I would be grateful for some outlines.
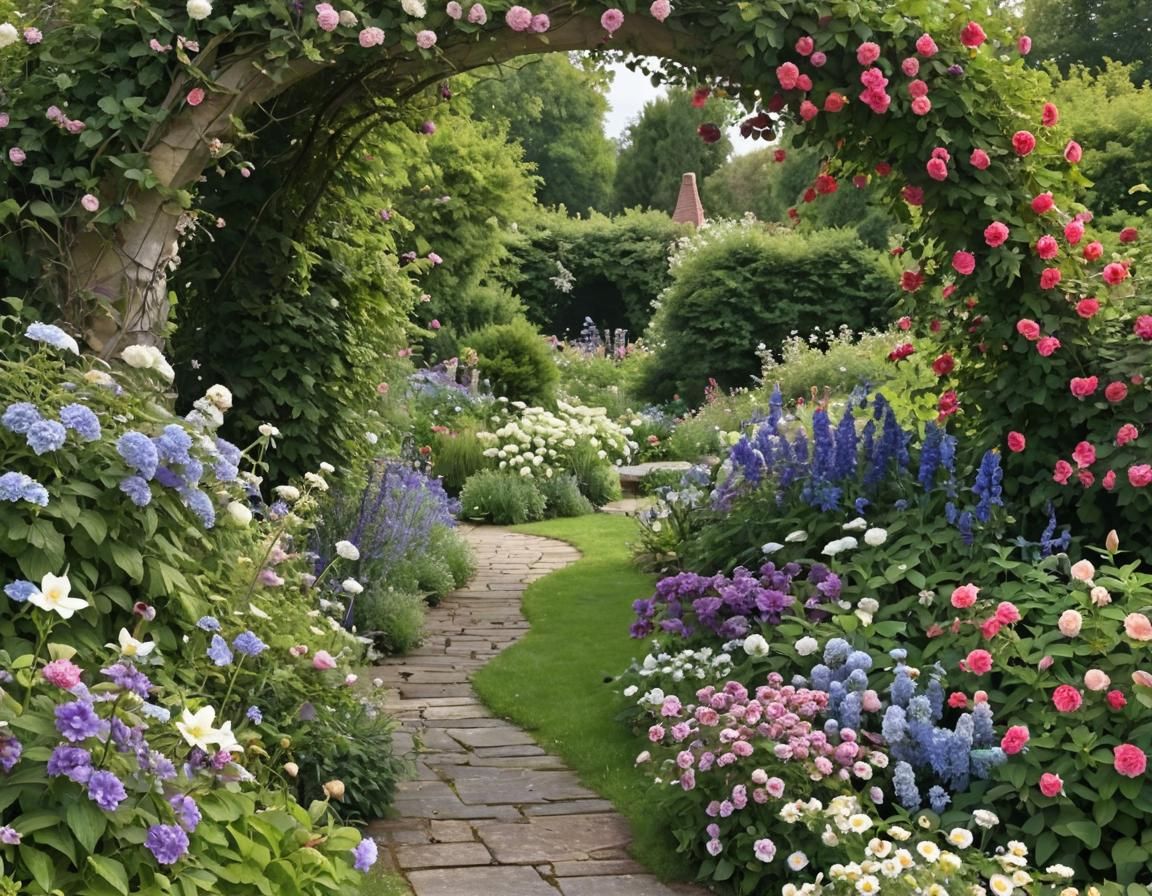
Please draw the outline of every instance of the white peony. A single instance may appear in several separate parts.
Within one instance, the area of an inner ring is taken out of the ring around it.
[[[862,517],[858,517],[853,520],[843,525],[842,528],[845,531],[858,531],[866,529],[868,524]]]
[[[219,384],[210,387],[205,394],[205,398],[220,411],[227,411],[233,406],[233,398],[232,394],[228,388]]]
[[[18,30],[12,24],[5,22],[0,25],[0,49],[4,48],[17,42],[19,38]]]
[[[212,6],[209,0],[188,0],[186,7],[187,13],[192,20],[196,21],[200,21],[207,18],[212,12]]]
[[[251,523],[253,516],[252,512],[249,507],[242,503],[237,501],[233,501],[228,504],[226,510],[228,515],[231,520],[239,526],[244,527]]]
[[[769,645],[765,638],[759,634],[751,634],[743,642],[743,648],[746,654],[752,657],[763,657],[768,655],[770,650]]]
[[[424,3],[419,0],[401,0],[401,5],[405,13],[416,18],[423,18],[426,14],[426,9]]]
[[[360,553],[357,547],[347,540],[341,540],[334,545],[338,556],[344,559],[352,561],[360,559]]]
[[[880,546],[886,542],[888,535],[887,531],[882,528],[874,527],[868,529],[863,536],[864,542],[871,546]]]
[[[796,641],[794,647],[799,656],[805,657],[811,655],[817,651],[819,647],[818,641],[813,637],[809,636],[805,636]]]

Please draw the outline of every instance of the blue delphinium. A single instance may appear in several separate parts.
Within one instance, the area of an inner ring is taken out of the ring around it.
[[[920,792],[916,785],[915,775],[912,768],[907,762],[898,761],[894,767],[893,776],[893,785],[897,801],[901,806],[910,811],[917,811],[921,806],[922,801]]]
[[[62,407],[59,413],[60,420],[66,428],[71,429],[86,441],[96,441],[100,439],[102,432],[98,416],[91,409],[84,405],[74,403]]]
[[[984,455],[978,469],[972,491],[977,496],[978,502],[975,512],[976,519],[984,523],[990,520],[992,506],[1003,506],[1002,485],[1003,472],[1000,462],[1000,453],[995,450],[989,450]]]

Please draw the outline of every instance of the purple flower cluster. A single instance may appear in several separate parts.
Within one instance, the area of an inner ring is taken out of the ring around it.
[[[189,839],[185,830],[177,825],[156,824],[149,828],[145,841],[146,848],[150,850],[159,864],[170,865],[175,864],[187,853],[189,846]]]
[[[690,638],[705,631],[725,640],[744,637],[754,629],[766,625],[777,625],[787,614],[797,612],[798,602],[809,619],[823,618],[822,604],[839,598],[841,587],[840,579],[821,564],[813,564],[805,580],[798,580],[803,568],[797,563],[789,563],[779,568],[770,561],[761,567],[757,576],[743,567],[734,570],[731,577],[720,574],[709,577],[686,571],[660,580],[652,597],[636,601],[632,606],[638,618],[629,630],[633,638],[646,637],[659,627],[662,631],[684,638]]]
[[[19,761],[23,752],[23,747],[21,743],[16,737],[6,734],[0,734],[0,770],[8,774]]]

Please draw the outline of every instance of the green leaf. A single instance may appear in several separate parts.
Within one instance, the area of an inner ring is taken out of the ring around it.
[[[77,800],[66,807],[65,814],[66,823],[76,839],[87,852],[93,853],[100,838],[108,826],[107,817],[89,800]]]
[[[1073,820],[1054,825],[1052,829],[1055,833],[1064,836],[1070,835],[1075,837],[1091,849],[1097,848],[1101,840],[1101,828],[1093,822],[1082,819]]]
[[[41,200],[33,200],[28,205],[28,211],[33,215],[37,217],[49,220],[55,223],[59,223],[58,215],[51,205]]]
[[[28,868],[36,882],[45,892],[51,892],[54,886],[55,872],[55,863],[48,855],[26,844],[22,844],[20,848],[20,856]],[[127,888],[122,892],[127,895]]]
[[[123,865],[118,860],[96,855],[90,855],[87,860],[99,876],[116,888],[117,892],[127,896],[129,892],[129,881],[127,873]]]

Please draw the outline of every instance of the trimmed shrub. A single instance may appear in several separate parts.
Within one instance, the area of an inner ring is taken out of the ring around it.
[[[531,404],[551,404],[559,377],[550,349],[539,333],[527,321],[519,320],[512,323],[495,325],[483,328],[470,338],[471,346],[479,355],[479,366],[481,377],[489,381],[494,394]]]
[[[547,503],[546,510],[548,517],[574,517],[586,515],[595,512],[595,507],[581,492],[577,478],[569,473],[547,479],[540,480],[540,486]]]
[[[465,429],[458,432],[438,432],[433,435],[432,447],[433,469],[434,474],[440,477],[446,490],[457,495],[467,479],[485,466],[486,462],[483,454],[484,446],[477,437],[476,430]]]
[[[486,520],[499,525],[524,523],[544,518],[546,503],[545,497],[536,481],[510,472],[485,470],[474,475],[467,481],[461,494],[461,514],[464,518],[481,521]]]
[[[377,650],[390,654],[401,654],[418,646],[422,638],[425,618],[425,603],[423,594],[413,591],[402,591],[389,588],[367,591],[356,603],[356,618],[361,632],[374,639]]]
[[[616,468],[605,462],[599,455],[597,449],[590,445],[581,445],[572,451],[569,460],[569,465],[582,493],[596,508],[620,498],[622,493]]]
[[[463,587],[473,576],[476,566],[474,553],[470,545],[456,528],[440,527],[434,530],[430,550],[442,558],[448,567],[453,579],[454,588]]]

